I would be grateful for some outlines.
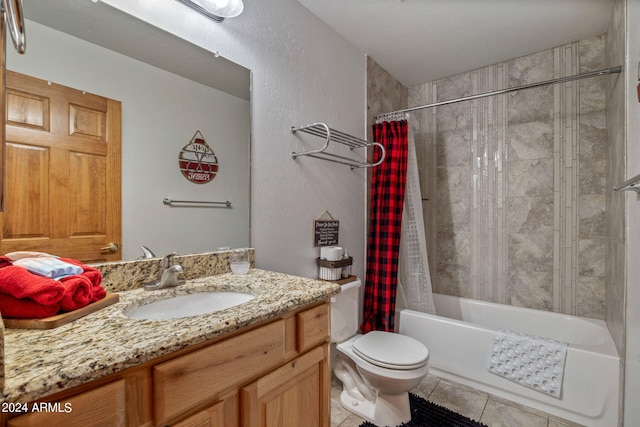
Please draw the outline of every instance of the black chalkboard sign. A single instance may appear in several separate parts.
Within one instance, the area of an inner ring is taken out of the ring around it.
[[[321,246],[330,246],[338,244],[339,226],[339,221],[335,220],[314,220],[314,246],[318,247]]]

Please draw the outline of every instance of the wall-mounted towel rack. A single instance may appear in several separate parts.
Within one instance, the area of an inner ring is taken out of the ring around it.
[[[331,128],[324,122],[318,122],[298,127],[291,127],[291,132],[294,134],[299,131],[320,137],[325,139],[324,145],[319,149],[300,152],[292,152],[292,159],[302,156],[307,156],[347,165],[352,168],[368,168],[376,166],[383,162],[386,154],[384,147],[380,144],[376,142],[368,142],[345,133]],[[379,151],[378,161],[372,162],[368,162],[328,152],[327,151],[332,141],[340,143],[347,146],[352,150],[358,148],[376,147]]]
[[[616,191],[634,191],[638,194],[640,194],[640,175],[637,175],[632,178],[631,178],[620,185],[614,187],[613,189]]]
[[[222,202],[206,201],[195,201],[177,200],[173,200],[170,198],[163,198],[163,204],[170,206],[173,206],[177,204],[184,205],[209,205],[209,207],[222,207],[231,208],[231,202],[229,201]]]

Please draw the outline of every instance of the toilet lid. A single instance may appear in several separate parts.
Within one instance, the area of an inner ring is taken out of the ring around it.
[[[420,342],[410,337],[394,333],[378,331],[372,331],[355,340],[352,345],[353,351],[359,356],[370,363],[382,367],[394,369],[401,369],[405,370],[418,368],[424,366],[428,360],[428,349]]]

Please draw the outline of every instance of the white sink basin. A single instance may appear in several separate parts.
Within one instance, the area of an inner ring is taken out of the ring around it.
[[[239,292],[201,292],[162,300],[141,306],[131,310],[125,311],[124,314],[129,317],[142,320],[164,320],[188,317],[219,311],[239,305],[253,299],[255,295]]]

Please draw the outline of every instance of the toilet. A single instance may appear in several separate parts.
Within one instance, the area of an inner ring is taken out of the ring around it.
[[[358,280],[342,285],[342,292],[331,299],[331,321],[332,365],[334,374],[344,384],[340,397],[342,406],[351,412],[379,426],[395,426],[408,422],[411,418],[408,392],[420,384],[428,372],[428,350],[421,342],[409,337],[389,332],[373,331],[363,335],[358,334],[359,292],[361,281]]]

